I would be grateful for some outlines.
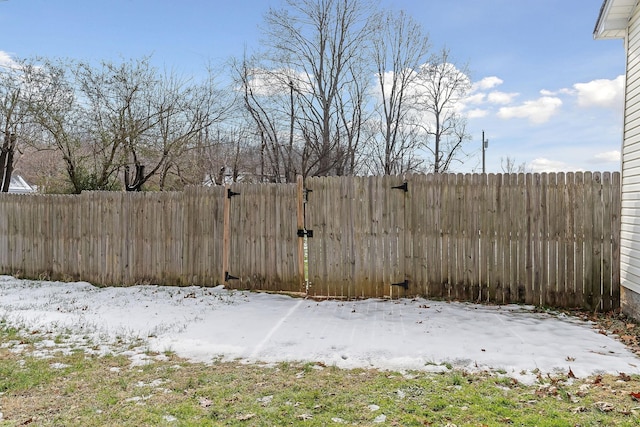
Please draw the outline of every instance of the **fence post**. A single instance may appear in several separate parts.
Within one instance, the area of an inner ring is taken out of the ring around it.
[[[229,270],[230,242],[230,207],[231,199],[227,196],[230,189],[230,184],[225,184],[225,189],[223,195],[223,234],[222,257],[221,283],[225,284],[227,280],[227,274]]]
[[[297,188],[297,230],[303,230],[305,226],[304,209],[304,178],[299,174],[296,178]],[[305,281],[305,267],[304,269],[305,257],[304,245],[305,237],[298,235],[297,253],[298,275],[299,279],[300,289],[304,289]]]

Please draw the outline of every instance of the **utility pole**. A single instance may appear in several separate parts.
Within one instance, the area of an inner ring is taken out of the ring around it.
[[[485,140],[485,134],[483,129],[482,134],[482,173],[484,174],[486,173],[485,158],[485,154],[486,150],[488,147],[488,140]]]

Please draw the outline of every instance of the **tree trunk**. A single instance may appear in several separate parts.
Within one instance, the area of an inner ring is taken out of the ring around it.
[[[130,171],[128,166],[125,167],[125,185],[126,191],[141,191],[142,186],[145,182],[144,175],[144,165],[137,164],[135,167],[135,175],[133,181],[130,180]]]
[[[13,161],[16,139],[16,134],[5,132],[3,144],[1,148],[0,159],[0,170],[1,186],[0,191],[5,193],[9,191],[11,177],[13,170]]]
[[[3,183],[2,192],[6,193],[9,192],[10,183],[13,170],[13,162],[14,152],[13,148],[7,153],[7,157],[5,166]]]

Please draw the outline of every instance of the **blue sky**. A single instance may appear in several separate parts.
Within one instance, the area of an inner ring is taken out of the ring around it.
[[[423,25],[430,37],[433,51],[448,46],[456,63],[468,65],[475,90],[465,104],[472,139],[467,150],[473,155],[458,171],[481,171],[480,150],[482,129],[489,141],[487,153],[487,172],[501,172],[501,160],[509,156],[533,171],[578,170],[608,171],[619,169],[619,154],[622,138],[623,76],[625,60],[622,40],[594,40],[592,34],[603,0],[380,0],[380,7],[405,10]],[[221,65],[229,58],[258,47],[263,16],[269,7],[281,6],[280,0],[107,0],[9,0],[0,3],[0,61],[13,57],[65,57],[89,60],[133,58],[151,54],[156,64],[188,75],[202,72],[208,64]]]

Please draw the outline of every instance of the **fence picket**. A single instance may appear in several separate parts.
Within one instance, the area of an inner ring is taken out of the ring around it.
[[[602,263],[601,281],[602,291],[602,311],[611,311],[615,306],[612,296],[612,292],[613,288],[611,279],[612,275],[612,231],[613,221],[608,221],[607,218],[613,218],[612,207],[613,198],[612,195],[612,180],[610,171],[602,174],[602,202],[603,206],[602,215],[602,238],[601,245],[602,251],[601,255]]]
[[[557,271],[556,275],[557,285],[556,290],[557,294],[555,299],[556,304],[564,306],[567,302],[565,297],[569,282],[567,279],[566,267],[567,253],[566,249],[567,231],[564,226],[566,222],[565,218],[568,212],[565,195],[566,181],[564,173],[558,173],[556,177],[556,185],[555,202],[554,229],[556,249],[555,258],[556,256],[556,267]]]

